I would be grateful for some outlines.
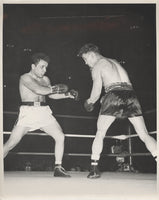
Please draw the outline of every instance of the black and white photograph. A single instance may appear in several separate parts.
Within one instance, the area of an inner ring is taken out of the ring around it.
[[[87,2],[75,3],[50,3],[40,2],[24,3],[16,1],[12,3],[2,3],[2,70],[1,82],[2,100],[2,126],[1,137],[2,163],[1,167],[2,175],[2,200],[22,199],[31,200],[132,200],[157,200],[157,91],[157,2],[127,3],[91,3]]]

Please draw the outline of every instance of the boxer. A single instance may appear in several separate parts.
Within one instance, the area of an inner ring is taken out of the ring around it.
[[[57,84],[52,86],[49,79],[45,74],[47,70],[48,66],[50,60],[48,56],[43,53],[37,53],[32,56],[31,69],[28,73],[23,74],[20,78],[19,83],[19,88],[21,100],[21,104],[19,112],[18,120],[14,127],[8,140],[4,145],[4,156],[5,158],[9,151],[17,145],[25,134],[29,131],[33,131],[39,129],[43,131],[47,134],[51,136],[55,141],[55,163],[54,176],[59,177],[71,177],[62,166],[62,161],[64,150],[64,134],[62,129],[59,124],[55,118],[52,114],[52,111],[46,102],[46,96],[52,99],[58,99],[71,98],[77,100],[78,98],[78,92],[74,90],[75,91],[69,91],[68,85],[62,84]]]
[[[97,130],[95,138],[92,145],[91,165],[91,169],[89,175],[88,173],[88,178],[100,178],[100,173],[98,168],[98,164],[103,147],[103,141],[106,133],[111,124],[113,123],[116,118],[128,118],[132,124],[139,137],[145,144],[147,148],[155,159],[157,155],[157,149],[156,140],[148,134],[148,133],[142,114],[141,107],[131,83],[127,73],[123,67],[116,60],[104,57],[100,52],[99,48],[95,45],[90,43],[84,45],[80,50],[78,54],[84,60],[85,64],[89,66],[91,73],[93,84],[91,92],[89,99],[86,100],[84,104],[85,109],[89,112],[93,111],[94,105],[100,97],[103,86],[105,90],[104,96],[100,99],[101,106],[97,123]]]

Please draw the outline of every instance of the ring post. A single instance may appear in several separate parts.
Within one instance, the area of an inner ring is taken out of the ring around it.
[[[129,149],[128,150],[130,155],[129,158],[129,171],[132,171],[133,168],[132,163],[132,155],[131,157],[132,151],[132,145],[131,141],[132,143],[131,139],[130,135],[131,137],[131,125],[129,125],[128,128],[128,134],[129,136],[128,141],[128,145]]]

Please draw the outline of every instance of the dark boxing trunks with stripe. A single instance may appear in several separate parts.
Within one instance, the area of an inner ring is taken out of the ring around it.
[[[119,82],[115,83],[114,83],[109,86],[105,88],[105,94],[101,99],[101,105],[100,114],[103,115],[107,115],[114,116],[117,118],[126,118],[130,117],[141,116],[142,114],[141,107],[134,90],[133,89],[131,84],[124,82]]]

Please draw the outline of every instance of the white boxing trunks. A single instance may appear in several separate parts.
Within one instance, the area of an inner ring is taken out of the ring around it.
[[[29,127],[30,128],[29,131],[33,131],[37,129],[40,129],[53,123],[57,120],[55,118],[52,114],[52,112],[49,106],[26,106],[22,105],[21,107],[20,105],[20,111],[17,123],[16,124],[16,125],[25,127]]]

